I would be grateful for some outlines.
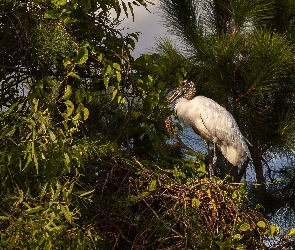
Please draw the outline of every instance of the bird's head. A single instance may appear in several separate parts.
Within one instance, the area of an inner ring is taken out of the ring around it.
[[[190,100],[194,97],[196,91],[195,86],[193,82],[189,80],[183,80],[180,85],[168,96],[167,101],[169,104],[171,103],[179,97],[182,96],[187,99]]]

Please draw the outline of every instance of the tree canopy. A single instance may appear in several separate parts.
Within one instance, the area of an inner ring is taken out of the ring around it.
[[[279,227],[264,217],[257,206],[251,207],[247,205],[248,198],[245,182],[232,184],[229,179],[216,179],[212,183],[208,178],[205,156],[201,154],[186,158],[180,144],[169,144],[170,135],[164,122],[173,113],[166,101],[167,92],[191,74],[192,63],[183,56],[173,50],[175,56],[184,60],[185,64],[177,64],[159,54],[143,55],[135,60],[130,53],[136,45],[138,34],[134,33],[124,36],[117,27],[123,14],[131,19],[136,15],[133,6],[138,5],[148,9],[148,1],[46,0],[23,1],[17,0],[0,3],[0,64],[1,99],[0,190],[0,248],[7,249],[229,249],[265,249],[268,237],[279,235]],[[274,244],[294,244],[291,231]],[[284,44],[284,38],[277,35],[278,44]],[[284,52],[289,48],[275,45]],[[288,56],[282,64],[288,65]]]

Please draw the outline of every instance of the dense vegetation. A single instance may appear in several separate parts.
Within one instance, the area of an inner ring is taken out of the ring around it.
[[[136,43],[138,34],[123,36],[116,27],[120,22],[120,15],[134,17],[133,5],[141,5],[144,9],[148,3],[142,0],[133,1],[63,0],[45,0],[25,1],[17,0],[0,3],[0,58],[1,106],[0,121],[1,125],[0,164],[0,219],[0,249],[262,249],[271,243],[281,247],[294,244],[292,237],[293,231],[272,243],[272,237],[279,234],[279,227],[268,220],[259,212],[259,206],[248,207],[247,182],[231,184],[231,177],[209,181],[204,155],[190,152],[194,156],[186,157],[181,143],[167,143],[171,136],[166,129],[165,121],[172,113],[166,101],[167,92],[189,74],[191,64],[177,64],[173,61],[165,59],[162,54],[143,55],[135,60],[130,54]],[[117,15],[112,18],[111,11]]]

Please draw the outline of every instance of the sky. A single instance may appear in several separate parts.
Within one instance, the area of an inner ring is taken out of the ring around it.
[[[163,25],[163,17],[161,17],[161,11],[158,5],[158,0],[150,0],[151,3],[152,1],[155,5],[148,4],[149,11],[142,6],[134,6],[134,22],[130,14],[128,19],[126,18],[119,27],[122,31],[123,34],[135,32],[141,32],[139,39],[136,45],[135,49],[132,54],[133,57],[136,58],[141,54],[151,52],[155,44],[157,38],[161,37],[168,36],[166,28]]]

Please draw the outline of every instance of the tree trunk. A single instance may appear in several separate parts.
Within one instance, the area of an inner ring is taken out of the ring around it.
[[[263,172],[262,157],[259,155],[254,155],[253,162],[254,168],[255,168],[257,183],[260,184],[261,184],[265,182]]]
[[[238,174],[238,178],[237,181],[240,182],[245,174],[246,173],[246,169],[247,169],[249,163],[249,159],[247,160],[243,163],[241,168]]]
[[[258,184],[262,184],[266,182],[265,181],[263,173],[262,156],[262,151],[259,149],[258,142],[256,139],[252,138],[252,142],[253,146],[251,152],[254,167],[256,175],[256,179]]]

